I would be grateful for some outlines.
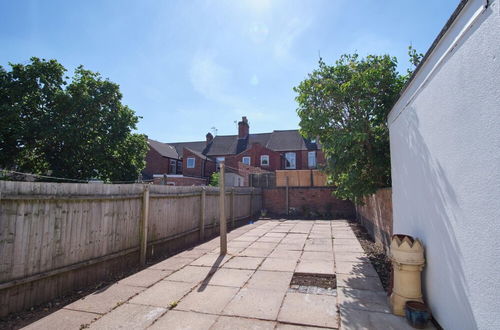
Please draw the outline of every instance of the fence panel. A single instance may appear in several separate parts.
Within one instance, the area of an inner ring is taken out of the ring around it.
[[[76,288],[101,280],[112,271],[126,271],[133,263],[137,264],[140,247],[140,229],[145,185],[139,184],[124,185],[23,182],[0,181],[0,316],[47,301]],[[148,257],[153,256],[152,249],[159,244],[165,244],[176,239],[175,249],[184,248],[198,240],[200,230],[201,202],[202,189],[206,190],[205,217],[205,228],[212,228],[219,222],[219,190],[215,187],[182,187],[149,185],[149,211],[147,227]],[[234,219],[246,218],[257,211],[261,204],[261,190],[253,188],[234,188]],[[226,197],[226,212],[229,226],[231,222],[231,197],[229,192]],[[188,240],[188,234],[195,239]]]

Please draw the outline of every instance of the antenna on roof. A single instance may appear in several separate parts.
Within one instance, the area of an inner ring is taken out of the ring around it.
[[[218,130],[216,127],[212,127],[211,129],[213,133],[214,137],[215,135],[216,137]]]

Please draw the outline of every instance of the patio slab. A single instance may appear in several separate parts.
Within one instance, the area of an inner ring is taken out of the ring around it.
[[[335,296],[310,294],[294,293],[289,292],[286,296],[279,314],[278,319],[279,321],[311,326],[316,326],[334,328],[338,328],[339,323],[337,311],[337,300]]]
[[[155,329],[311,329],[339,328],[339,318],[344,329],[406,329],[404,319],[391,314],[386,294],[375,271],[346,221],[303,220],[269,221],[265,220],[243,227],[228,234],[229,254],[221,258],[218,253],[219,239],[213,239],[162,261],[125,279],[105,289],[90,295],[30,325],[31,329],[79,329],[83,325],[90,324],[91,329],[144,329],[148,327]],[[290,283],[294,272],[337,275],[337,295],[327,295],[306,285],[303,291],[291,290]]]
[[[165,313],[167,309],[158,307],[139,305],[129,303],[125,303],[99,319],[90,325],[89,329],[104,329],[108,330],[115,329],[144,329],[153,323],[158,318]]]
[[[171,310],[166,313],[165,315],[160,318],[148,329],[155,330],[162,330],[166,329],[173,330],[208,330],[215,322],[217,318],[217,315],[204,314],[200,313]]]
[[[118,283],[98,290],[66,306],[65,308],[73,310],[91,312],[93,313],[104,314],[110,311],[118,305],[129,300],[129,299],[145,289],[141,287],[124,285]]]

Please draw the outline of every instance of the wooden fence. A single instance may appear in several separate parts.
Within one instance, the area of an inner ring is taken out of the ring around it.
[[[326,175],[322,172],[318,170],[276,170],[276,187],[283,187],[288,185],[290,187],[312,187],[310,186],[318,187],[327,186],[327,179]]]
[[[126,185],[46,183],[0,181],[0,316],[39,304],[71,291],[100,281],[114,273],[126,271],[149,259],[183,249],[217,233],[219,214],[219,189],[214,187],[180,187],[136,184]],[[229,227],[257,213],[262,208],[262,195],[259,188],[231,188],[226,190],[226,213]]]

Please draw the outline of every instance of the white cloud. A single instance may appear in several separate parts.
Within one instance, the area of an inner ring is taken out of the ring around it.
[[[296,61],[294,55],[293,57],[292,49],[296,41],[307,29],[310,25],[310,20],[306,19],[302,19],[294,18],[285,26],[282,33],[278,37],[278,39],[274,46],[274,54],[275,58],[281,61],[292,62]]]
[[[269,113],[253,104],[248,99],[240,97],[235,91],[232,71],[216,62],[216,57],[215,53],[208,51],[198,52],[193,58],[189,74],[191,83],[195,91],[196,91],[204,97],[221,105],[221,111],[230,111],[239,116],[247,116],[256,120],[269,120],[273,117]],[[259,83],[258,77],[254,74],[250,80],[250,84],[255,85]]]

